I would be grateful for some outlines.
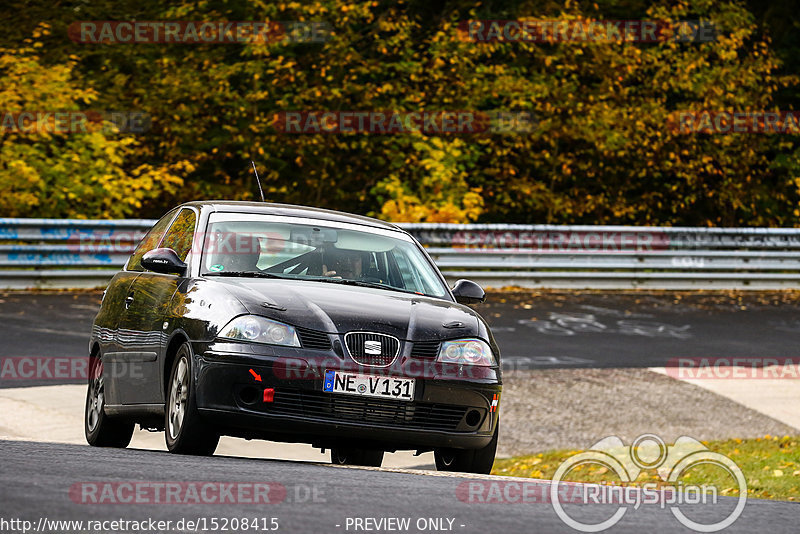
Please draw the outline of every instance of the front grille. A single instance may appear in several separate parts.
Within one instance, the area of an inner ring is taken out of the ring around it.
[[[330,339],[326,333],[304,328],[295,327],[301,344],[303,348],[319,350],[330,350],[331,346]]]
[[[302,390],[286,390],[276,389],[273,403],[266,405],[271,411],[283,414],[318,418],[334,422],[341,421],[355,421],[401,427],[445,431],[454,431],[461,421],[466,411],[465,407],[427,403],[405,402]]]
[[[352,359],[358,364],[368,366],[388,366],[393,362],[399,351],[400,343],[398,339],[392,336],[383,334],[363,332],[350,332],[345,335],[345,343]],[[370,351],[376,351],[374,354]]]
[[[421,342],[414,342],[412,346],[411,356],[415,358],[426,359],[433,359],[437,357],[440,345],[440,341],[425,341]]]

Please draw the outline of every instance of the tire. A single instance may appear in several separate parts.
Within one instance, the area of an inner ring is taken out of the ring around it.
[[[165,437],[167,448],[171,453],[204,456],[213,455],[221,436],[205,425],[200,416],[196,407],[196,401],[195,390],[192,378],[192,358],[191,349],[188,343],[184,343],[177,351],[170,375],[166,395],[165,418]]]
[[[135,424],[122,418],[111,418],[104,413],[105,399],[102,360],[98,357],[90,357],[89,380],[85,406],[84,427],[86,440],[91,446],[123,448],[127,447],[131,440]]]
[[[483,448],[471,450],[447,449],[436,449],[434,452],[435,463],[438,471],[442,471],[461,472],[479,474],[490,474],[494,462],[499,434],[499,423],[498,423],[491,441]]]
[[[383,461],[384,451],[380,450],[353,448],[333,448],[331,451],[331,463],[338,465],[352,465],[361,466],[380,467]]]

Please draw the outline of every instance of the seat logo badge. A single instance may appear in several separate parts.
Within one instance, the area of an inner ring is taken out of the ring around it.
[[[364,347],[364,351],[366,354],[377,355],[381,354],[382,348],[380,341],[365,341]]]

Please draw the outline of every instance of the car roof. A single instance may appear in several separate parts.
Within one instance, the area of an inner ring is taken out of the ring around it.
[[[209,200],[207,201],[195,201],[182,204],[181,207],[186,206],[194,207],[201,210],[210,210],[214,212],[249,213],[275,215],[291,217],[301,217],[355,224],[404,232],[401,228],[394,224],[374,218],[337,211],[319,208],[287,204],[243,201],[217,200]]]

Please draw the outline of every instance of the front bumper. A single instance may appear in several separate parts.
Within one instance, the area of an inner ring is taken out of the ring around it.
[[[282,441],[310,443],[320,447],[353,446],[388,450],[450,448],[473,449],[486,446],[492,438],[499,416],[498,407],[501,385],[494,369],[446,368],[432,362],[421,364],[406,354],[400,356],[396,364],[387,369],[364,368],[333,352],[231,343],[194,346],[196,401],[201,415],[226,435]],[[416,379],[414,400],[408,401],[323,392],[324,371],[329,369]],[[265,402],[263,391],[268,388],[275,390],[272,402]]]

